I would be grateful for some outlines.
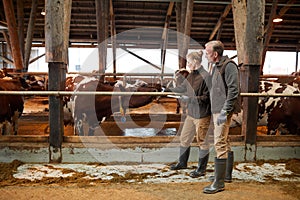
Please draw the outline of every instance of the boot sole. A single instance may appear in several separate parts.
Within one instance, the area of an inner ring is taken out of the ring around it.
[[[208,194],[214,194],[225,190],[225,188],[220,188],[220,189],[212,191],[207,191],[203,190],[203,193]]]
[[[194,174],[190,174],[189,176],[192,178],[198,178],[202,176],[205,176],[205,174],[196,174],[198,175]]]

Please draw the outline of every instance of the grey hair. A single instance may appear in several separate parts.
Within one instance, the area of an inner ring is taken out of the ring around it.
[[[224,46],[224,45],[221,41],[217,40],[212,40],[214,41],[210,41],[205,44],[205,47],[210,46],[211,44],[213,51],[217,52],[219,56],[223,56]]]

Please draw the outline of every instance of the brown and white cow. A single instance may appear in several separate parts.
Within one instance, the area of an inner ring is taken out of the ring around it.
[[[65,118],[72,111],[72,115],[71,117],[74,121],[74,127],[76,135],[87,135],[85,132],[86,126],[88,126],[88,135],[94,135],[94,131],[105,118],[111,116],[115,112],[122,112],[126,110],[126,108],[135,108],[143,106],[148,104],[153,101],[154,97],[146,95],[144,96],[125,96],[109,95],[105,96],[99,95],[74,95],[70,98],[70,102],[66,104],[71,110],[65,109]],[[114,91],[118,92],[123,91],[154,92],[159,90],[156,88],[143,86],[141,87],[131,87],[127,88],[122,86],[122,84],[117,87],[113,86],[109,83],[105,83],[94,77],[76,76],[72,78],[67,78],[68,85],[67,83],[66,87],[70,92],[73,88],[74,92],[81,91],[107,91],[111,92]],[[68,80],[68,79],[72,79],[73,81]],[[71,121],[69,118],[69,122]]]
[[[0,95],[0,135],[10,135],[12,134],[17,135],[18,127],[18,120],[22,113],[24,108],[24,101],[22,96],[18,95]],[[3,91],[18,91],[22,90],[22,84],[19,79],[5,78],[0,78],[0,90]]]
[[[258,126],[267,126],[268,129],[267,133],[272,135],[277,134],[295,134],[300,135],[300,117],[299,113],[300,107],[300,97],[259,97],[258,104]],[[269,81],[260,81],[259,92],[263,94],[270,94],[268,95],[277,94],[283,94],[287,95],[292,94],[299,94],[299,90],[296,88],[286,83],[281,83]],[[241,125],[243,121],[242,117],[242,113],[233,115],[231,127]]]

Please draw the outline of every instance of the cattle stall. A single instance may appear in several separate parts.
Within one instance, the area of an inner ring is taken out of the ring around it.
[[[177,146],[179,141],[178,137],[184,116],[181,114],[175,114],[175,108],[176,102],[172,99],[165,97],[168,93],[148,93],[154,95],[161,96],[161,99],[140,108],[133,109],[129,109],[124,123],[121,113],[116,113],[104,121],[101,126],[101,130],[108,135],[104,135],[86,136],[74,136],[74,130],[72,126],[68,126],[64,127],[63,145],[63,149],[78,148],[80,149],[100,147],[106,149],[129,149],[134,148],[155,149],[159,149],[167,147],[173,149]],[[47,146],[49,138],[48,113],[48,95],[52,95],[56,96],[69,94],[68,92],[34,91],[25,92],[18,93],[25,95],[25,112],[26,106],[32,104],[30,109],[34,108],[32,112],[25,113],[21,118],[19,128],[20,132],[15,136],[1,136],[0,140],[2,148],[6,147],[21,149],[34,147],[39,148]],[[291,135],[266,135],[265,127],[258,127],[257,132],[257,146],[260,147],[272,148],[277,147],[281,148],[285,147],[297,149],[299,144],[299,136]],[[241,133],[241,127],[235,127],[230,129],[230,139],[233,147],[238,148],[243,147],[245,138]],[[242,96],[264,96],[260,94],[243,93]],[[70,152],[66,152],[66,157],[68,157]],[[92,92],[95,93],[101,95],[101,92]],[[194,140],[193,146],[197,145]],[[299,96],[299,93],[292,96]],[[283,96],[278,93],[277,96]],[[165,123],[160,123],[162,121]]]

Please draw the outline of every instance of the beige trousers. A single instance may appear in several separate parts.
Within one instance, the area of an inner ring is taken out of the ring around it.
[[[227,152],[230,151],[231,151],[231,149],[229,141],[229,136],[228,138],[230,125],[232,114],[227,116],[227,120],[225,123],[218,125],[217,124],[217,117],[218,117],[220,113],[215,113],[217,114],[213,114],[214,128],[214,144],[218,160],[219,159],[226,159],[227,157]]]
[[[193,141],[196,134],[196,138],[199,148],[205,150],[209,150],[208,134],[207,134],[210,129],[209,130],[211,120],[211,116],[206,117],[204,118],[196,119],[188,115],[187,116],[183,125],[180,137],[180,145],[183,147],[189,147]]]

